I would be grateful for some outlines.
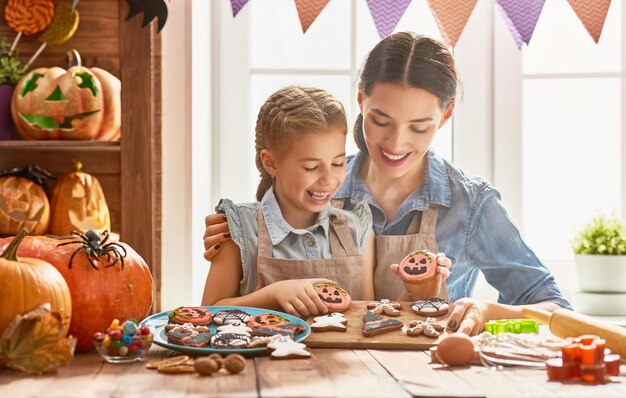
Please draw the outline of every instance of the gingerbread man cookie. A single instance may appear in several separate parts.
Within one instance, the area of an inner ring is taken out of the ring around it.
[[[407,331],[407,336],[416,336],[423,335],[432,338],[438,338],[443,330],[444,332],[445,327],[437,322],[436,318],[429,317],[424,321],[416,320],[411,322]]]
[[[438,297],[423,299],[418,300],[412,304],[411,308],[414,313],[421,316],[428,317],[435,317],[447,314],[449,307],[448,302]]]
[[[343,314],[338,312],[333,312],[335,313],[330,313],[323,316],[315,317],[314,322],[310,325],[312,330],[316,332],[333,331],[345,332],[347,329],[345,325],[347,324],[348,320]]]
[[[402,307],[400,303],[395,302],[391,302],[387,299],[382,299],[378,302],[371,302],[366,305],[368,309],[376,314],[384,313],[385,315],[392,316],[400,316],[400,311],[399,311]]]
[[[271,359],[285,359],[306,358],[310,358],[311,354],[306,348],[306,345],[302,343],[296,342],[292,339],[286,336],[282,336],[274,341],[271,342],[266,346],[271,353]]]

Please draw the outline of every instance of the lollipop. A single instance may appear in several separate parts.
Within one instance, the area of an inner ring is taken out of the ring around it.
[[[20,39],[22,34],[29,35],[33,35],[43,31],[50,25],[54,15],[54,5],[53,0],[8,0],[5,7],[5,17],[9,27],[18,33],[10,48],[9,55],[13,52]]]
[[[48,44],[53,45],[59,45],[70,39],[76,32],[79,22],[79,16],[78,11],[74,9],[71,3],[67,2],[61,2],[56,5],[54,18],[48,27],[37,39],[43,43],[27,63],[23,70],[26,70],[30,66],[46,47]]]

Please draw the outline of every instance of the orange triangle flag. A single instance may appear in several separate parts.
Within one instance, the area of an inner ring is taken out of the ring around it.
[[[611,1],[612,0],[568,0],[568,1],[588,32],[596,43],[598,43],[605,21]]]
[[[306,33],[310,26],[321,12],[330,0],[295,0],[296,5],[300,20],[303,31],[303,33]]]
[[[451,47],[455,46],[478,0],[428,0],[429,5],[441,33],[447,45]]]

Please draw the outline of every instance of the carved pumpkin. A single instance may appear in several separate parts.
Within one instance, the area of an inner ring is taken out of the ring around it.
[[[103,69],[74,66],[67,70],[57,67],[36,69],[25,75],[19,82],[12,97],[11,110],[15,125],[20,133],[25,139],[38,140],[61,139],[86,140],[119,140],[121,120],[121,85],[120,80]]]
[[[131,318],[142,319],[149,314],[152,302],[152,278],[148,267],[143,259],[129,246],[121,242],[117,242],[125,248],[127,254],[124,259],[124,268],[118,261],[115,266],[105,267],[111,262],[105,253],[99,257],[99,270],[92,267],[80,243],[57,246],[68,241],[42,236],[27,236],[18,249],[18,256],[37,258],[49,262],[59,271],[68,284],[73,304],[72,321],[68,333],[78,338],[77,349],[84,350],[93,348],[92,337],[94,333],[106,330],[113,319],[119,319],[120,323]],[[0,251],[8,244],[10,238],[0,239]],[[72,260],[72,268],[69,267],[70,258],[77,249],[79,250]],[[82,241],[78,236],[73,240]]]
[[[4,243],[0,249],[5,251],[0,256],[0,290],[1,294],[0,305],[0,336],[15,316],[20,315],[35,309],[44,303],[50,303],[52,311],[58,311],[64,319],[64,328],[62,336],[66,336],[70,323],[70,319],[72,312],[72,304],[68,285],[61,274],[50,264],[42,260],[21,255],[16,258],[16,252],[22,248],[27,231],[23,228],[16,237],[3,239]]]
[[[98,180],[93,176],[81,171],[83,165],[79,162],[75,162],[75,171],[58,177],[57,181],[51,195],[51,219],[48,233],[59,236],[67,236],[73,231],[85,232],[89,230],[94,230],[99,233],[111,229],[110,222],[110,215],[104,194]]]
[[[399,275],[405,282],[416,283],[429,280],[435,276],[437,270],[436,255],[427,250],[420,250],[409,254],[401,261],[399,269]]]
[[[45,233],[49,225],[50,207],[47,196],[42,188],[34,182],[26,178],[15,176],[4,176],[0,178],[0,235],[16,235],[20,229],[24,228],[34,235],[39,235]]]
[[[351,298],[347,291],[335,284],[327,283],[314,284],[314,288],[323,302],[330,311],[338,312],[342,312],[348,309],[351,304]]]

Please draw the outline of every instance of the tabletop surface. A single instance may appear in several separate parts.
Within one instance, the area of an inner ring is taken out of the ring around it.
[[[285,360],[272,360],[267,356],[248,359],[243,373],[234,375],[221,371],[211,376],[200,376],[196,374],[164,375],[145,368],[145,361],[128,364],[106,364],[96,352],[78,353],[69,366],[59,369],[57,373],[32,377],[7,368],[0,369],[0,397],[135,397],[142,396],[211,397],[365,397],[455,396],[464,397],[626,397],[626,374],[622,365],[622,376],[612,376],[610,384],[588,385],[577,383],[548,382],[545,370],[512,368],[496,371],[483,366],[449,367],[431,364],[429,351],[332,349],[312,349],[311,359]],[[153,346],[145,357],[147,361],[175,355],[172,351]]]

